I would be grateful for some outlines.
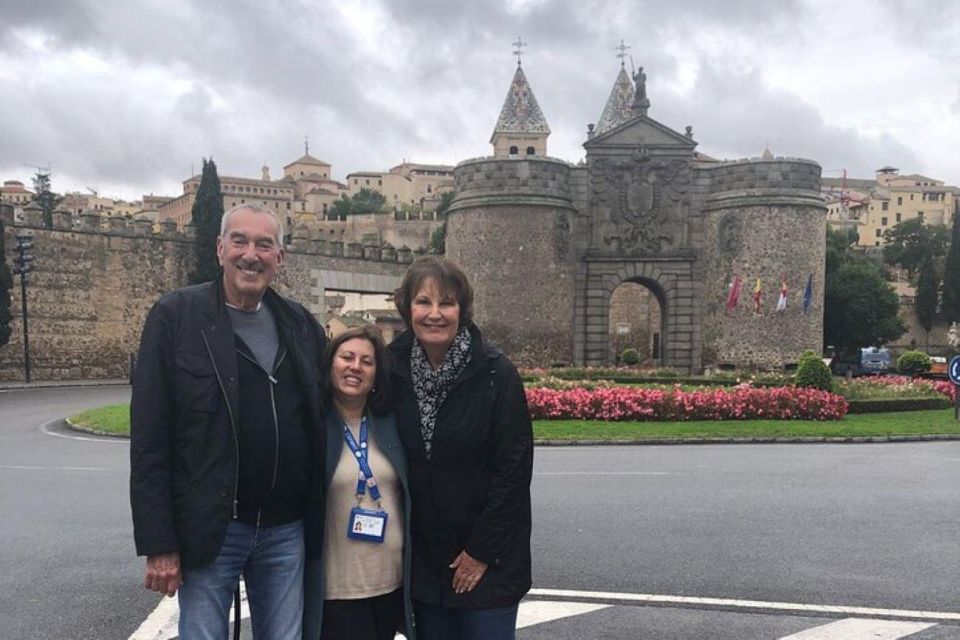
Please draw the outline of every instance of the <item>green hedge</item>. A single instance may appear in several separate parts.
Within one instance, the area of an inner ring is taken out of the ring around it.
[[[951,401],[945,397],[939,398],[907,398],[850,400],[848,413],[853,414],[876,413],[899,412],[925,410],[938,410],[952,407]]]

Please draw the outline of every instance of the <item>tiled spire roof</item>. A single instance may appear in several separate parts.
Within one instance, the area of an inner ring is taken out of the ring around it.
[[[494,130],[493,135],[504,133],[529,133],[550,134],[550,129],[521,67],[518,66]]]
[[[626,122],[634,117],[632,106],[635,96],[634,84],[622,65],[596,128],[596,133],[601,134],[614,128]]]

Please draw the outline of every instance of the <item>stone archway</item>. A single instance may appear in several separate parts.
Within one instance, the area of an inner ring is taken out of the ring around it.
[[[614,292],[624,283],[637,283],[649,290],[659,303],[661,318],[660,364],[686,372],[698,372],[701,366],[701,340],[702,295],[697,294],[702,288],[695,276],[694,261],[687,259],[655,259],[643,260],[600,259],[587,261],[585,282],[580,304],[582,311],[583,340],[582,363],[592,366],[612,365],[610,341],[610,307]]]
[[[643,278],[624,282],[618,285],[611,295],[608,314],[608,342],[610,349],[609,359],[616,364],[625,364],[621,356],[627,348],[636,351],[641,365],[650,366],[658,366],[662,359],[663,335],[662,291],[652,283],[647,283]]]

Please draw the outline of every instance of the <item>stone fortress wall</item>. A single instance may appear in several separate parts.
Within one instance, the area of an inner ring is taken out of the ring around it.
[[[462,162],[455,170],[456,197],[449,210],[445,255],[462,266],[475,288],[475,320],[482,329],[520,365],[572,364],[574,276],[576,267],[575,255],[570,246],[570,223],[576,213],[570,179],[572,167],[564,161],[546,157],[520,156],[504,158],[483,158]]]
[[[588,169],[549,158],[482,158],[461,162],[455,170],[456,194],[448,223],[447,255],[462,265],[477,287],[477,322],[520,364],[542,366],[549,364],[606,364],[611,362],[610,309],[613,292],[626,281],[646,285],[660,305],[662,364],[687,371],[722,365],[776,369],[795,364],[804,349],[822,349],[822,295],[825,243],[825,209],[819,195],[820,166],[813,161],[787,158],[753,159],[729,162],[698,162],[689,154],[689,184],[664,227],[662,244],[651,231],[649,243],[623,248],[618,235],[609,249],[598,248],[598,226],[616,226],[597,215],[596,201],[599,190]],[[652,176],[630,167],[630,148],[616,149],[618,163],[627,169],[613,183],[629,199],[636,175]],[[738,308],[729,316],[725,310],[729,283],[735,275],[743,280]],[[761,314],[754,314],[751,296],[757,276],[763,281],[764,298]],[[813,275],[814,293],[810,313],[802,313],[802,296],[808,275]],[[774,312],[782,277],[788,279],[788,310]],[[666,151],[660,164],[678,163],[676,151]],[[649,229],[655,220],[632,223]]]
[[[777,368],[795,364],[805,349],[821,350],[823,329],[823,291],[825,255],[826,210],[820,197],[820,165],[809,160],[778,158],[745,160],[702,166],[699,173],[710,178],[710,188],[704,203],[704,302],[703,365],[729,365]],[[737,308],[728,313],[726,307],[729,286],[735,277],[741,277],[742,287]],[[807,313],[803,312],[802,299],[809,275],[814,283],[812,303]],[[755,313],[752,297],[758,276],[762,287],[761,313]],[[776,306],[783,279],[788,290],[786,311],[778,312]]]
[[[131,355],[136,353],[143,321],[152,304],[162,295],[187,284],[194,262],[194,240],[189,233],[178,233],[175,224],[164,225],[161,232],[155,233],[150,222],[110,218],[106,229],[102,228],[100,215],[85,213],[76,228],[70,212],[56,212],[53,229],[43,229],[42,220],[32,216],[15,224],[11,207],[0,208],[5,225],[3,239],[8,263],[12,265],[16,233],[23,231],[34,235],[34,269],[30,274],[27,296],[32,379],[36,380],[122,379],[128,376]],[[413,251],[325,241],[297,228],[287,254],[287,262],[276,283],[277,290],[302,302],[322,322],[325,317],[324,293],[328,289],[386,293],[397,287],[407,264],[415,258]],[[15,275],[12,296],[13,330],[8,344],[0,348],[0,381],[22,381],[24,375],[20,278]]]

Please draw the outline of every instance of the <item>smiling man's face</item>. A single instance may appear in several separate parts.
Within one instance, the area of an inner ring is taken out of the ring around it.
[[[263,295],[273,281],[284,260],[284,252],[277,239],[278,226],[272,215],[245,209],[235,211],[229,219],[224,234],[217,241],[217,255],[224,274],[223,279],[226,302],[241,309],[255,310]]]

